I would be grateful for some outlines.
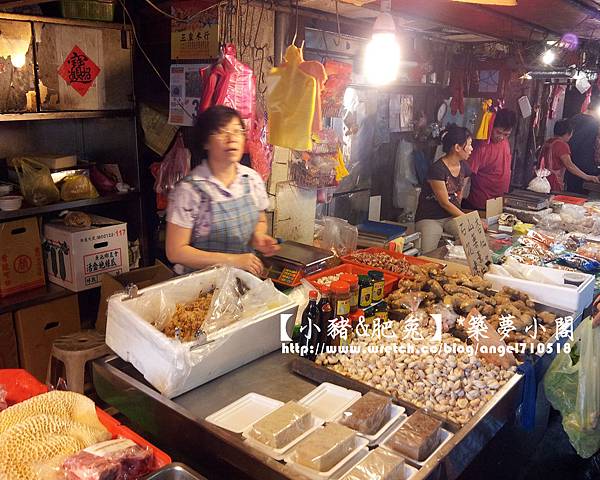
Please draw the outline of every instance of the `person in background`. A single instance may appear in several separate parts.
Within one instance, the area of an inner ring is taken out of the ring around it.
[[[516,123],[516,113],[507,109],[500,109],[496,114],[489,142],[476,145],[469,161],[469,165],[472,171],[470,193],[464,205],[467,208],[475,210],[485,210],[487,200],[497,198],[509,192],[511,179],[512,159],[510,145],[508,140]]]
[[[195,161],[202,160],[175,188],[170,195],[167,211],[166,252],[169,261],[176,264],[175,271],[179,274],[217,264],[225,264],[245,270],[258,276],[263,270],[262,261],[252,252],[257,251],[270,256],[279,250],[276,240],[267,235],[267,224],[265,212],[269,202],[264,183],[257,172],[239,163],[244,152],[245,132],[241,116],[236,110],[223,106],[215,106],[202,113],[191,132],[199,148],[192,148],[192,157]]]
[[[568,172],[573,175],[586,182],[600,183],[600,179],[596,176],[586,174],[574,164],[572,160],[570,147],[568,143],[573,134],[573,128],[570,120],[558,120],[554,126],[554,136],[546,141],[540,152],[540,158],[545,160],[545,168],[552,172],[548,178],[552,191],[559,192],[564,191],[564,181],[565,173]]]
[[[600,124],[598,118],[598,110],[600,107],[600,96],[594,96],[591,100],[586,111],[572,117],[571,121],[573,128],[573,134],[569,142],[572,162],[578,169],[587,175],[596,175],[598,170],[594,160],[596,139],[598,135]],[[574,193],[585,193],[583,187],[584,179],[577,175],[568,171],[565,175],[566,191]]]
[[[465,214],[460,208],[467,179],[472,174],[466,161],[472,152],[472,135],[466,128],[450,125],[442,135],[442,147],[445,154],[430,167],[427,175],[427,179],[422,188],[415,217],[417,231],[421,232],[421,248],[424,254],[437,248],[443,232],[449,233],[455,236],[458,234],[454,218]]]

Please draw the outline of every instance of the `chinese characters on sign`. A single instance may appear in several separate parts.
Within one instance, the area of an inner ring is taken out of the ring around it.
[[[463,246],[471,271],[475,275],[482,275],[486,273],[492,263],[491,255],[479,214],[475,211],[465,215],[455,218],[461,242]]]
[[[196,16],[192,22],[180,22],[172,21],[171,26],[171,60],[201,60],[218,58],[219,54],[218,23],[218,9],[212,9],[200,15],[196,14],[207,7],[206,2],[196,1],[179,2],[171,7],[171,11],[173,15],[179,18],[188,18],[195,14]]]
[[[82,97],[85,96],[100,72],[100,68],[76,45],[75,45],[64,61],[58,72],[65,82],[78,92]]]

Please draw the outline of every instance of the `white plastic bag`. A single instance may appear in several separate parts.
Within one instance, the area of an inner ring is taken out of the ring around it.
[[[549,181],[547,177],[551,175],[551,171],[545,168],[545,157],[542,157],[540,161],[540,168],[535,170],[536,177],[530,181],[527,189],[539,193],[546,193],[546,194],[551,192],[551,186]]]

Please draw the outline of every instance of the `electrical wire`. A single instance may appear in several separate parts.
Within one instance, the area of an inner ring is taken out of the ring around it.
[[[188,17],[184,18],[178,17],[171,14],[163,10],[156,5],[150,0],[145,0],[145,2],[149,4],[153,9],[165,16],[177,22],[184,23],[188,23],[193,22],[196,18],[202,14],[215,8],[218,8],[221,4],[226,2],[220,2],[213,5],[205,9],[199,11]]]

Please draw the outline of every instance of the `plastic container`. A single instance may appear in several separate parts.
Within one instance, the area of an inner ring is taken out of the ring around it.
[[[185,465],[180,463],[172,463],[147,476],[143,477],[144,480],[207,480],[207,479]]]
[[[357,275],[351,274],[344,274],[340,276],[340,280],[346,282],[350,287],[350,312],[353,313],[358,309],[359,297],[359,280]]]
[[[350,405],[361,397],[360,392],[348,389],[326,382],[325,382],[301,399],[299,403],[306,407],[317,417],[322,418],[327,422],[332,421],[336,418]]]
[[[411,265],[424,265],[434,263],[438,263],[428,260],[424,260],[417,257],[407,256],[403,255],[403,254],[377,247],[372,247],[366,249],[357,251],[357,252],[374,254],[379,253],[385,253],[395,258],[404,260]],[[368,271],[374,270],[373,266],[366,265],[356,261],[349,255],[341,257],[343,263],[356,265],[362,267],[367,267],[367,275]],[[378,269],[387,274],[394,275],[400,279],[411,279],[415,276],[411,273],[402,274],[383,269]]]
[[[559,202],[571,204],[576,205],[583,205],[588,201],[587,198],[576,197],[564,195],[558,195],[551,198],[555,202]]]
[[[114,19],[116,0],[61,0],[61,13],[64,18],[82,19],[89,20],[112,22]]]
[[[26,371],[21,369],[2,369],[0,372],[0,384],[4,385],[7,391],[7,402],[10,406],[40,394],[46,393],[49,389]],[[98,418],[105,427],[113,436],[113,438],[122,437],[127,438],[133,441],[143,448],[149,448],[153,452],[155,461],[154,466],[155,470],[171,463],[171,459],[168,455],[122,424],[101,409],[96,407]]]
[[[284,405],[283,402],[252,392],[209,416],[204,419],[208,422],[235,433],[241,433],[251,425],[255,423],[278,408]]]
[[[317,280],[324,277],[345,273],[350,273],[356,275],[368,275],[368,272],[374,269],[371,267],[361,266],[349,263],[344,263],[339,266],[322,271],[307,277],[306,280],[320,290],[321,285],[317,283]],[[399,276],[390,272],[384,272],[384,296],[389,295],[397,286]]]
[[[23,201],[23,197],[18,195],[6,195],[0,197],[0,210],[7,211],[12,211],[20,209]]]

